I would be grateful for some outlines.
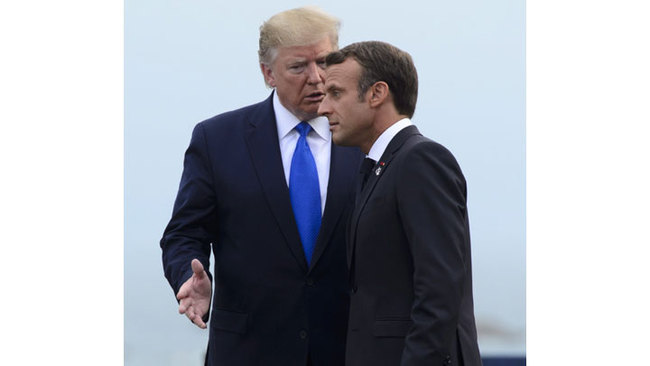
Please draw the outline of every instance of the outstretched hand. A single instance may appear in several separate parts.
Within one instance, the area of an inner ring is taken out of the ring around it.
[[[191,263],[193,274],[181,287],[176,297],[180,301],[179,310],[179,314],[185,314],[194,324],[205,330],[206,325],[202,318],[206,315],[209,310],[211,293],[211,283],[201,263],[198,259],[193,259]]]

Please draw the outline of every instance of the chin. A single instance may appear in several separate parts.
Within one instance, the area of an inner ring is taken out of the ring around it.
[[[300,119],[305,120],[305,121],[314,119],[319,116],[316,109],[316,111],[302,111],[301,116],[302,114],[302,117],[298,116]]]

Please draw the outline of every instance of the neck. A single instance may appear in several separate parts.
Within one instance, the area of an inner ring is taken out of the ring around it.
[[[361,151],[367,155],[374,144],[381,135],[390,127],[399,121],[405,118],[409,118],[407,115],[393,114],[382,117],[378,117],[375,124],[374,124],[370,139],[364,144],[360,147]]]

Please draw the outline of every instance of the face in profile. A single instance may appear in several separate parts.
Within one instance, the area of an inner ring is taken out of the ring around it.
[[[372,123],[374,111],[370,108],[369,99],[370,89],[359,98],[358,82],[362,67],[353,59],[349,58],[340,64],[329,65],[326,70],[325,96],[318,111],[322,115],[328,117],[333,143],[344,146],[358,146],[363,148],[370,141]]]
[[[302,46],[279,47],[275,59],[270,67],[262,63],[262,70],[267,83],[271,86],[276,88],[276,92],[282,105],[300,119],[304,121],[318,117],[318,107],[324,96],[325,57],[334,49],[328,36],[320,41],[310,45]]]

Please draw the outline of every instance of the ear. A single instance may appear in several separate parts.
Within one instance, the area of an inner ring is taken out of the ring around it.
[[[262,63],[260,63],[260,67],[264,77],[267,84],[272,87],[276,87],[276,82],[274,76],[273,70],[268,66]]]
[[[371,107],[377,107],[385,102],[389,95],[389,88],[386,82],[382,81],[378,81],[369,88],[370,97],[369,102]]]

